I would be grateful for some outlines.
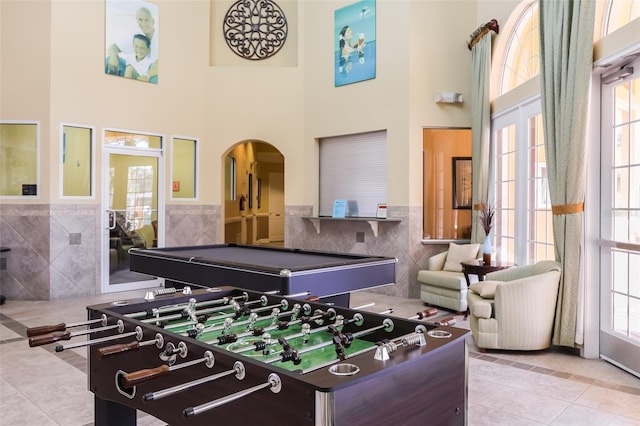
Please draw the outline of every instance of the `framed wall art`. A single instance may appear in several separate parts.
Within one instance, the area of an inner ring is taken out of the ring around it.
[[[452,209],[471,209],[472,205],[472,157],[452,157],[452,176],[453,202]]]
[[[335,83],[336,87],[376,78],[376,0],[364,0],[336,10],[334,14],[334,33],[335,37],[334,50],[335,62],[334,67]]]
[[[159,5],[148,2],[139,1],[106,0],[105,47],[105,73],[111,75],[157,84],[158,80],[159,23],[158,19],[159,11]]]

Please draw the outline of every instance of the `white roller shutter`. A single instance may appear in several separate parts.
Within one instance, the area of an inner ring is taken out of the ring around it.
[[[387,191],[387,143],[387,131],[378,131],[358,134],[325,138],[320,139],[319,145],[320,161],[319,216],[332,216],[334,200],[339,199],[346,199],[350,207],[347,212],[347,216],[366,217],[375,217],[378,203],[386,203]]]

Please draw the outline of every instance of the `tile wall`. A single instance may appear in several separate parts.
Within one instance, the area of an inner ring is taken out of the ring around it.
[[[6,259],[6,268],[0,271],[0,293],[9,299],[30,300],[45,300],[97,294],[99,290],[99,232],[98,207],[89,205],[6,205],[0,206],[0,245],[11,249]]]
[[[49,300],[84,295],[100,294],[100,207],[89,205],[29,205],[0,205],[0,246],[11,247],[5,269],[0,270],[0,294],[15,300]],[[318,232],[311,221],[305,218],[312,215],[313,206],[286,206],[285,243],[287,247],[326,251],[393,257],[397,258],[395,285],[372,290],[381,294],[410,298],[419,298],[419,289],[416,279],[418,270],[426,266],[428,257],[446,249],[446,245],[422,245],[422,207],[388,207],[388,218],[399,219],[399,222],[378,222],[378,237],[367,221],[321,221]],[[165,247],[178,246],[220,244],[225,241],[220,220],[221,208],[217,205],[181,205],[166,205],[165,214]]]
[[[287,206],[285,210],[286,219],[285,240],[288,247],[317,250],[391,257],[399,259],[396,268],[396,282],[394,286],[381,287],[372,291],[382,294],[407,298],[419,298],[419,288],[417,282],[417,272],[426,266],[429,257],[448,248],[448,245],[435,244],[429,245],[422,245],[422,207],[388,207],[387,218],[400,219],[400,222],[378,222],[378,237],[374,236],[373,230],[367,221],[338,221],[328,220],[320,221],[319,232],[307,217],[312,216],[313,206]],[[364,238],[364,242],[357,242],[359,232]]]

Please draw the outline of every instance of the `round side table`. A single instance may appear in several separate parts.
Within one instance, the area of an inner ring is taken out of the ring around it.
[[[486,265],[482,260],[471,260],[467,261],[461,262],[464,276],[468,287],[470,286],[470,281],[469,274],[477,275],[479,281],[484,281],[486,274],[516,266],[512,263],[493,261]],[[469,313],[469,307],[464,316],[465,321],[468,317]]]
[[[481,261],[473,260],[468,261],[461,262],[463,273],[465,277],[468,287],[470,286],[470,282],[469,275],[477,275],[479,281],[484,281],[485,275],[489,273],[509,268],[515,266],[513,263],[492,261],[490,264],[486,264]]]

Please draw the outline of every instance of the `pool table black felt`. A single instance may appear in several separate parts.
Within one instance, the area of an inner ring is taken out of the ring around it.
[[[313,251],[308,250],[224,244],[217,245],[142,249],[134,249],[130,250],[131,270],[164,278],[178,284],[212,287],[228,285],[264,292],[277,291],[282,295],[290,295],[304,293],[322,298],[341,297],[334,302],[347,307],[349,292],[395,283],[395,266],[397,259],[388,257]]]
[[[280,271],[286,269],[293,271],[298,271],[336,266],[358,264],[377,261],[386,259],[382,257],[323,252],[306,251],[298,249],[282,249],[263,247],[231,245],[218,245],[214,246],[201,246],[162,248],[146,250],[160,256],[197,260],[201,262],[222,263],[229,265],[247,266],[272,271]],[[136,250],[137,251],[145,252],[145,250]]]

